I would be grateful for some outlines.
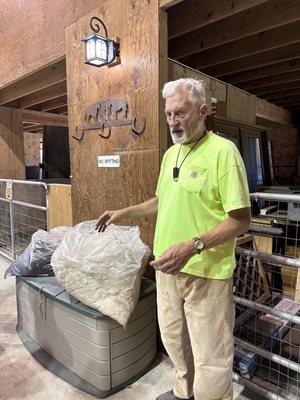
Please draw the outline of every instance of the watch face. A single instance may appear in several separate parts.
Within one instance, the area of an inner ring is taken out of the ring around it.
[[[204,246],[203,240],[202,242],[200,239],[196,241],[195,245],[198,250],[202,250]]]
[[[203,249],[204,245],[205,244],[201,241],[200,240],[197,246],[198,249],[201,250]]]

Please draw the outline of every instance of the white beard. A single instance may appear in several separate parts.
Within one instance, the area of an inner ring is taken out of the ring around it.
[[[174,144],[183,144],[187,142],[188,141],[188,137],[187,137],[186,133],[182,133],[184,134],[180,137],[179,137],[175,135],[171,132],[171,134],[172,140]]]

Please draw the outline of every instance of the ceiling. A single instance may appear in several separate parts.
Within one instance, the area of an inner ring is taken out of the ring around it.
[[[21,109],[23,113],[23,132],[39,133],[43,132],[43,125],[49,124],[52,125],[66,126],[67,122],[66,116],[68,112],[67,97],[66,70],[66,65],[65,58],[55,63],[18,81],[13,84],[3,88],[0,92],[0,105],[12,107]]]
[[[200,71],[240,88],[259,97],[293,112],[300,111],[300,0],[186,0],[168,9],[169,57]]]
[[[294,112],[300,111],[300,0],[185,0],[168,9],[169,57],[200,71],[240,88],[272,103]],[[68,112],[67,99],[66,68],[65,58],[30,75],[0,90],[0,105],[15,107],[23,110],[23,122],[24,132],[42,132],[45,121],[62,124],[67,124],[66,116]]]

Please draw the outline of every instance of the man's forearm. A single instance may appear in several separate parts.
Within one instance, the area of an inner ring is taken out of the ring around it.
[[[232,239],[237,237],[248,230],[250,225],[251,217],[251,213],[250,208],[243,208],[230,212],[227,219],[223,221],[213,229],[201,235],[201,239],[203,240],[204,244],[204,250],[206,250],[220,245]],[[194,242],[192,239],[189,243],[189,246],[193,255],[197,252],[194,246]]]
[[[244,222],[228,217],[227,219],[221,222],[218,226],[202,235],[201,237],[205,245],[205,249],[209,249],[220,245],[232,239],[237,237],[248,230],[249,226],[248,221]]]
[[[155,197],[145,202],[138,204],[139,205],[130,206],[122,210],[123,213],[124,211],[124,216],[135,219],[135,218],[139,218],[144,217],[155,215],[157,214],[158,206],[158,199],[159,198]]]

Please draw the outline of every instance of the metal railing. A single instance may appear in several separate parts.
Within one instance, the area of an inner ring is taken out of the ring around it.
[[[32,234],[39,229],[47,230],[48,226],[48,188],[46,183],[40,182],[16,180],[0,179],[0,253],[9,258],[14,260],[23,252],[30,242]]]
[[[269,399],[300,399],[300,195],[296,194],[268,193],[251,193],[252,211],[252,222],[249,232],[242,238],[238,239],[236,251],[237,266],[234,274],[235,290],[236,319],[234,332],[235,342],[234,379],[251,388]]]

